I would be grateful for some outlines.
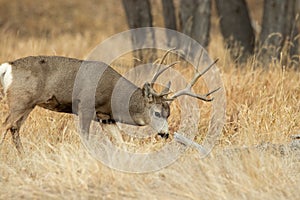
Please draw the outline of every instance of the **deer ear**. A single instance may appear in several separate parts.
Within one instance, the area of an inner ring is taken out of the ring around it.
[[[143,92],[144,97],[148,99],[150,101],[154,100],[153,99],[153,94],[151,92],[151,88],[150,83],[146,82],[148,83],[145,83],[142,90]]]

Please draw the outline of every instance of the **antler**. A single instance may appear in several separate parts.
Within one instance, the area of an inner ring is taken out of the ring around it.
[[[165,71],[169,68],[173,66],[179,62],[177,61],[178,62],[174,62],[166,67],[167,68],[160,69],[162,64],[166,58],[169,53],[175,49],[176,48],[171,48],[173,49],[169,49],[163,56],[159,64],[159,68],[158,70],[152,79],[150,83],[150,84],[152,88],[154,84],[158,77]]]
[[[204,71],[200,73],[197,68],[196,71],[196,72],[193,78],[189,84],[187,84],[187,87],[182,90],[176,92],[171,98],[173,100],[178,97],[184,95],[186,95],[197,98],[201,100],[206,101],[208,102],[213,100],[213,98],[208,98],[208,96],[215,92],[219,90],[221,88],[218,88],[212,91],[207,93],[207,94],[202,95],[193,93],[191,90],[191,89],[195,84],[200,77],[202,76],[217,63],[218,59],[216,59],[213,63],[208,66]]]
[[[171,93],[172,92],[169,92],[170,87],[171,83],[170,80],[167,85],[163,90],[162,92],[158,94],[158,92],[157,94],[153,88],[154,84],[158,77],[158,76],[171,67],[177,64],[178,63],[180,62],[178,61],[175,62],[171,63],[171,64],[164,68],[159,70],[155,75],[150,84],[149,85],[150,89],[149,92],[153,95],[159,97],[165,96]]]
[[[158,77],[165,71],[171,67],[177,64],[178,63],[180,62],[178,61],[176,61],[172,63],[166,67],[159,70],[158,71],[154,76],[150,83],[151,85],[152,88],[154,84]]]
[[[180,62],[178,61],[174,62],[169,65],[168,66],[161,69],[161,66],[164,61],[169,53],[175,49],[176,48],[171,48],[173,49],[169,49],[163,56],[160,62],[159,63],[159,68],[156,73],[152,79],[150,83],[150,90],[149,90],[152,95],[160,97],[165,96],[171,93],[172,92],[169,92],[170,87],[171,83],[172,82],[168,82],[167,86],[166,86],[160,94],[156,93],[153,88],[154,84],[160,75],[168,69],[172,67],[178,63]]]

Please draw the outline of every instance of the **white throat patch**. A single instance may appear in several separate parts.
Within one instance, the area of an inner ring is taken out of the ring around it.
[[[8,89],[12,82],[13,77],[12,76],[12,66],[8,63],[4,63],[0,65],[0,77],[2,88],[3,86],[4,93],[6,93]]]

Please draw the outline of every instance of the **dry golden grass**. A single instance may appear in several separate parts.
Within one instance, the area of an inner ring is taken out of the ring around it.
[[[254,69],[254,61],[250,61],[243,69],[236,69],[230,59],[228,53],[222,46],[222,40],[217,31],[213,30],[214,38],[209,48],[212,58],[220,57],[219,66],[226,90],[227,106],[227,119],[222,136],[213,152],[206,159],[199,159],[196,151],[190,150],[183,154],[180,159],[168,167],[154,173],[140,174],[129,174],[116,171],[109,168],[92,158],[82,146],[74,124],[73,116],[65,114],[59,114],[38,108],[32,112],[21,130],[21,136],[26,153],[25,157],[19,157],[9,135],[0,149],[0,199],[138,199],[299,199],[300,171],[299,159],[292,155],[284,156],[276,156],[270,152],[261,152],[254,149],[225,155],[226,149],[240,148],[244,146],[251,146],[265,142],[269,142],[277,144],[287,144],[290,140],[289,135],[300,133],[300,73],[286,68],[279,63],[271,64],[270,70]],[[91,18],[85,19],[73,12],[74,15],[81,19],[78,30],[73,22],[70,29],[60,31],[59,25],[50,18],[45,19],[35,22],[23,16],[18,12],[11,12],[10,16],[15,20],[0,28],[0,61],[2,62],[29,55],[61,55],[80,58],[84,58],[94,46],[112,34],[127,29],[121,5],[113,4],[109,1],[103,1],[90,16],[97,16],[97,35],[91,27],[86,25]],[[78,6],[83,6],[85,11],[96,2],[88,1],[85,6],[78,1],[66,1],[62,4],[46,4],[42,6],[54,8],[60,5],[63,10],[51,15],[65,16],[66,10],[65,4],[72,4],[74,8]],[[9,13],[9,9],[5,9],[1,6],[14,7],[33,9],[35,1],[26,0],[27,4],[20,4],[16,1],[8,1],[2,0],[0,8]],[[7,109],[4,98],[0,105],[0,120],[4,121]],[[201,141],[201,134],[206,130],[205,119],[200,126],[197,140]],[[15,29],[22,23],[26,24],[18,34]],[[45,33],[43,27],[44,20],[50,25]],[[37,29],[37,34],[31,34],[35,28],[40,26],[43,30]],[[83,33],[79,29],[87,29]],[[37,12],[35,10],[26,15]],[[157,24],[162,22],[158,19]],[[209,112],[203,115],[208,116]]]

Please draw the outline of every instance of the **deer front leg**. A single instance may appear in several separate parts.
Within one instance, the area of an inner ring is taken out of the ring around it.
[[[79,112],[80,128],[81,134],[84,138],[84,139],[88,140],[89,139],[89,135],[90,127],[91,123],[94,118],[92,112],[94,111],[90,111],[86,109],[84,110],[80,110]]]
[[[89,99],[85,99],[83,100],[78,100],[78,112],[80,128],[80,133],[83,138],[88,141],[89,139],[89,135],[90,127],[92,120],[94,120],[96,117],[94,108],[91,106],[89,106],[93,104],[89,102]]]
[[[123,140],[121,131],[116,123],[102,123],[100,124],[104,132],[108,133],[110,135],[114,138],[115,138],[116,141],[121,144],[124,142]]]
[[[119,128],[116,124],[116,122],[109,114],[105,114],[98,112],[96,114],[101,126],[103,131],[108,133],[112,135],[112,137],[116,139],[116,141],[120,143],[124,141],[123,140],[120,129]]]

